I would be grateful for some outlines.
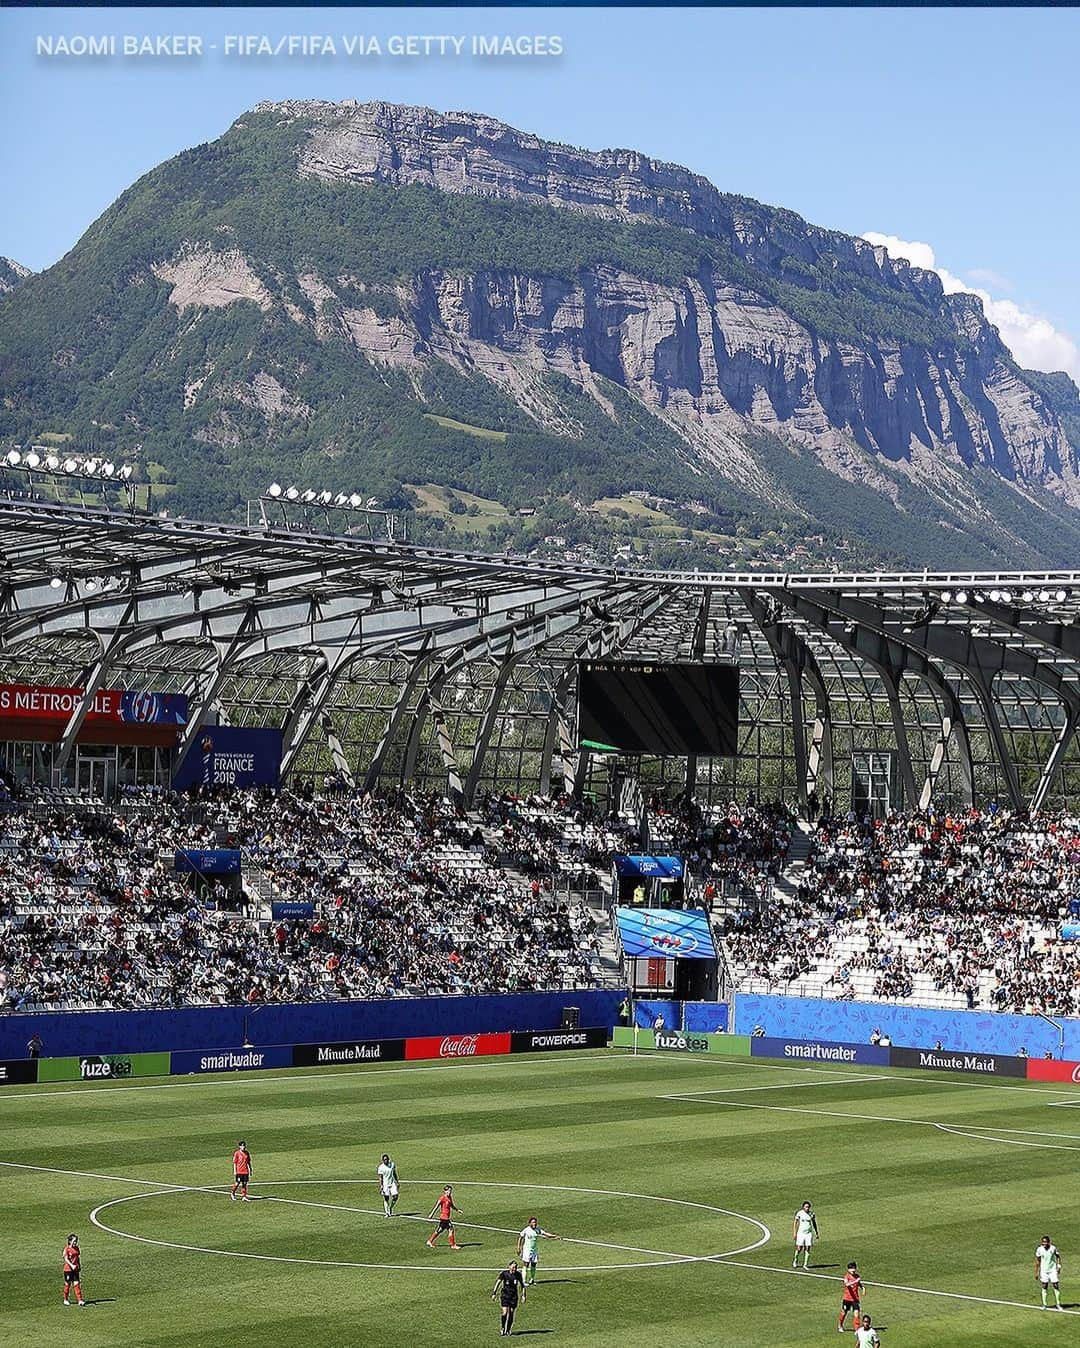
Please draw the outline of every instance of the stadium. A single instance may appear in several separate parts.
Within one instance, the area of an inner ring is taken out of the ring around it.
[[[247,524],[203,522],[10,490],[0,501],[0,966],[6,1342],[69,1343],[48,1231],[80,1233],[88,1314],[76,1329],[90,1343],[256,1344],[270,1333],[322,1343],[439,1343],[496,1333],[491,1282],[520,1248],[533,1214],[546,1236],[513,1332],[555,1334],[551,1342],[801,1343],[836,1330],[845,1267],[857,1260],[873,1322],[903,1344],[1068,1342],[1068,1295],[1031,1287],[1031,1248],[1046,1229],[1068,1252],[1075,1223],[1059,1154],[1079,1147],[1080,1013],[1080,572],[813,574],[676,572],[436,550],[403,542],[391,516],[356,505],[338,513],[278,490],[255,504]],[[813,1245],[791,1249],[804,1199],[820,1223]],[[453,1189],[449,1249],[434,1218],[445,1185]],[[397,1167],[392,1204],[376,1170],[384,1153]],[[242,1137],[254,1163],[233,1175]]]

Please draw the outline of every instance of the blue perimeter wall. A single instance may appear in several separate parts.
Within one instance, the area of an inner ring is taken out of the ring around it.
[[[30,1035],[36,1031],[44,1041],[43,1057],[152,1051],[236,1049],[243,1041],[245,1019],[252,1044],[260,1046],[526,1030],[557,1030],[564,1006],[579,1006],[582,1026],[613,1026],[623,993],[609,990],[571,990],[560,992],[478,997],[461,996],[311,1004],[265,1004],[259,1008],[221,1007],[164,1010],[48,1013],[0,1017],[0,1059],[23,1058]]]
[[[1060,1056],[1059,1033],[1039,1017],[975,1011],[944,1011],[887,1003],[842,1002],[771,995],[736,994],[735,1023],[738,1033],[749,1034],[756,1025],[762,1025],[768,1037],[856,1044],[868,1043],[874,1027],[889,1035],[894,1046],[932,1048],[939,1040],[945,1049],[1012,1055],[1023,1045],[1032,1057],[1042,1057],[1047,1049]],[[1065,1031],[1064,1059],[1080,1061],[1080,1020],[1061,1020]]]

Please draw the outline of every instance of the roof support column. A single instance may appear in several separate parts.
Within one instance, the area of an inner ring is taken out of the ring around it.
[[[691,652],[693,661],[702,661],[704,657],[712,594],[711,590],[706,589],[702,594],[699,612],[696,620]],[[698,766],[698,754],[689,754],[686,761],[685,788],[687,799],[692,798],[696,790]]]
[[[385,729],[377,744],[371,761],[364,775],[362,787],[365,792],[370,792],[375,788],[396,733],[407,711],[416,687],[428,661],[425,643],[415,657],[405,680],[402,684],[389,715]]]
[[[325,709],[348,665],[359,656],[360,652],[329,654],[323,651],[315,667],[301,684],[287,714],[283,736],[283,749],[281,772],[283,778],[293,771],[300,755],[316,726],[322,723],[326,732],[328,746],[336,768],[344,777],[350,787],[355,787],[355,779],[338,737],[334,734],[328,717],[324,718]]]
[[[1042,772],[1031,800],[1032,811],[1041,809],[1054,779],[1059,770],[1077,729],[1078,717],[1075,707],[1071,704],[1065,704],[1065,721],[1058,733],[1055,743]]]
[[[173,763],[174,774],[179,770],[195,742],[202,718],[217,700],[227,680],[231,677],[236,660],[250,640],[256,617],[256,609],[250,608],[227,647],[215,641],[216,669],[206,690],[189,709],[189,719],[180,740]]]
[[[78,705],[71,714],[59,741],[53,762],[53,773],[57,781],[61,777],[75,747],[79,733],[98,693],[103,687],[111,666],[121,652],[129,637],[123,634],[123,624],[132,614],[133,602],[129,601],[121,624],[113,633],[94,664],[88,668],[83,680],[83,695]]]
[[[479,729],[472,761],[466,777],[464,788],[464,801],[466,808],[471,808],[496,722],[502,705],[509,680],[522,655],[512,656],[504,661],[489,693]]]

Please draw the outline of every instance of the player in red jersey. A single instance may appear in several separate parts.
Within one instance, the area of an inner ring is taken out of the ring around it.
[[[853,1330],[860,1328],[860,1320],[862,1281],[855,1262],[851,1261],[844,1275],[841,1307],[838,1324],[839,1331],[844,1333],[846,1318],[850,1311],[853,1315]]]
[[[453,1212],[460,1212],[452,1197],[452,1186],[447,1185],[429,1215],[429,1220],[438,1217],[438,1225],[426,1242],[429,1248],[434,1248],[439,1234],[444,1230],[448,1232],[450,1248],[456,1250],[461,1247],[456,1244],[454,1225],[452,1217]]]
[[[68,1236],[63,1255],[64,1267],[64,1280],[63,1303],[66,1309],[70,1304],[69,1298],[72,1287],[74,1288],[78,1307],[83,1308],[85,1304],[81,1289],[81,1252],[76,1234],[72,1233]]]
[[[230,1196],[233,1202],[236,1198],[237,1190],[240,1189],[242,1201],[248,1201],[248,1185],[253,1169],[252,1159],[244,1140],[240,1140],[233,1157],[234,1180]]]

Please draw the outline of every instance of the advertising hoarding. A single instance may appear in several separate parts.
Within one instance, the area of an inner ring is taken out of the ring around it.
[[[628,957],[659,957],[681,959],[716,959],[716,954],[708,917],[704,911],[696,909],[662,909],[618,907],[615,911],[623,952]]]

